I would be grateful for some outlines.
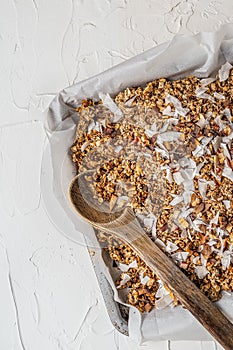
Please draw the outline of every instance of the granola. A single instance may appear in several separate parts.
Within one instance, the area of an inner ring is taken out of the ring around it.
[[[108,96],[103,96],[101,101],[84,100],[77,110],[79,118],[75,140],[71,148],[72,158],[78,172],[94,169],[92,180],[96,197],[100,204],[104,201],[108,202],[110,210],[127,205],[131,206],[145,231],[178,265],[183,271],[212,301],[220,300],[222,291],[233,291],[233,267],[232,263],[233,249],[233,105],[233,71],[228,63],[221,68],[216,78],[199,79],[193,76],[173,82],[163,78],[150,82],[144,87],[128,88],[117,95],[113,100]],[[117,288],[127,290],[127,302],[143,312],[148,312],[155,307],[164,307],[172,302],[177,305],[177,299],[130,247],[99,231],[98,236],[116,266],[122,273],[116,282]]]

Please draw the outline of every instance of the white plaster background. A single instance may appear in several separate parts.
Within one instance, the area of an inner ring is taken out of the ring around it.
[[[233,22],[233,0],[210,1],[205,0],[7,0],[0,0],[0,350],[128,350],[151,349],[166,350],[206,350],[221,349],[212,342],[160,342],[139,347],[115,331],[108,318],[86,249],[64,238],[50,222],[45,212],[41,199],[39,182],[42,153],[45,141],[42,113],[56,93],[66,86],[100,72],[128,58],[164,41],[171,39],[176,32],[195,33],[200,30],[216,30],[222,23]]]

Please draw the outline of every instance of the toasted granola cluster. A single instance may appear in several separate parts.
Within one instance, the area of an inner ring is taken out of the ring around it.
[[[145,87],[129,88],[119,93],[109,104],[109,96],[104,100],[96,102],[85,100],[77,110],[79,121],[73,146],[71,147],[72,157],[78,172],[93,170],[92,180],[95,195],[100,204],[104,201],[108,201],[110,210],[127,205],[132,207],[141,225],[149,236],[171,257],[191,280],[213,301],[220,299],[223,291],[233,291],[233,154],[233,72],[228,62],[220,70],[217,78],[199,79],[193,76],[175,81],[160,79],[150,82]],[[164,307],[172,302],[176,304],[176,299],[130,247],[99,231],[98,235],[100,242],[105,242],[105,247],[116,267],[122,272],[116,282],[117,288],[127,290],[127,301],[143,312],[148,312],[154,307]]]

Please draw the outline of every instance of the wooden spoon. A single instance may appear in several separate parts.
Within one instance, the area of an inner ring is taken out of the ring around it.
[[[200,290],[178,267],[156,244],[154,244],[139,225],[131,208],[127,207],[121,211],[115,212],[109,212],[108,207],[100,205],[94,200],[93,193],[86,178],[87,174],[83,173],[74,178],[70,185],[69,192],[69,198],[76,212],[86,221],[96,228],[111,234],[131,246],[156,275],[168,286],[184,307],[186,307],[192,314],[219,343],[227,350],[233,350],[233,325],[223,314]]]

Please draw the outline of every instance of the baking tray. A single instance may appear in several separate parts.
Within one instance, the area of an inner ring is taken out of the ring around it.
[[[97,249],[92,247],[92,243],[86,236],[85,239],[88,250],[92,263],[97,279],[105,304],[109,317],[113,325],[118,331],[127,336],[129,335],[128,328],[128,319],[129,307],[125,306],[126,305],[121,304],[114,300],[114,293],[111,286],[103,272],[100,264],[101,260],[100,253],[104,260],[109,259],[108,253],[103,249]],[[94,230],[96,235],[96,230]],[[91,248],[88,247],[91,246]]]

